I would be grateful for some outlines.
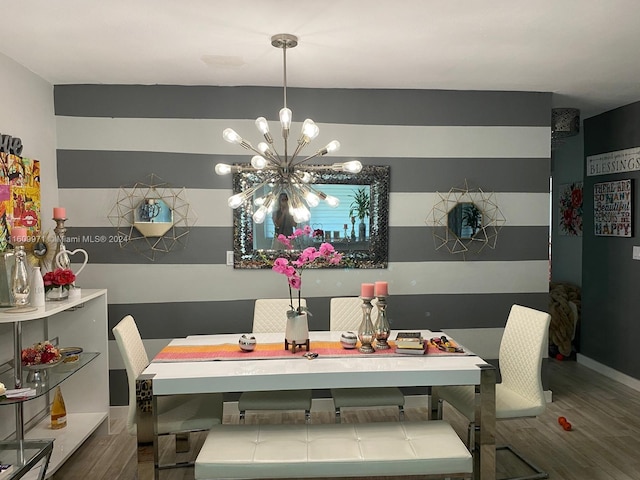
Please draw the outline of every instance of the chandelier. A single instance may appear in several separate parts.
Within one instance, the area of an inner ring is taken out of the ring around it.
[[[223,131],[223,137],[227,142],[238,145],[255,153],[249,164],[239,165],[217,164],[214,171],[219,175],[246,172],[262,172],[263,180],[254,186],[231,196],[228,200],[229,206],[235,209],[246,203],[253,201],[258,208],[253,213],[254,223],[263,223],[268,214],[272,211],[280,194],[284,192],[288,195],[291,213],[297,223],[308,222],[311,216],[309,208],[317,206],[321,200],[333,207],[339,206],[339,199],[321,191],[314,186],[314,172],[328,170],[351,173],[359,173],[362,169],[362,164],[357,160],[327,165],[310,165],[305,162],[338,151],[340,143],[334,140],[307,157],[300,155],[306,146],[319,135],[319,127],[309,118],[303,122],[300,135],[293,151],[289,154],[289,137],[292,120],[292,112],[287,106],[287,82],[286,55],[287,49],[294,48],[298,43],[297,37],[290,34],[276,34],[271,39],[271,45],[283,50],[284,96],[284,104],[279,114],[283,146],[282,154],[276,150],[267,120],[263,117],[256,118],[255,125],[265,141],[255,147],[229,127]],[[265,186],[271,187],[269,192],[253,200],[253,195]]]

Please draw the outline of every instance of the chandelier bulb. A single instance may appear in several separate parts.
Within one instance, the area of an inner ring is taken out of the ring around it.
[[[289,109],[285,107],[280,110],[279,114],[280,120],[282,127],[283,130],[288,131],[290,128],[292,120],[292,111]]]
[[[254,155],[251,160],[251,164],[255,169],[259,170],[264,169],[267,164],[267,162],[265,158],[261,156],[257,155]]]
[[[302,135],[308,139],[307,141],[311,141],[317,137],[319,133],[319,128],[312,119],[306,119],[303,124],[302,129]]]
[[[311,219],[310,211],[303,205],[300,206],[292,210],[292,215],[296,223],[302,223],[307,222]]]
[[[235,144],[242,144],[243,140],[241,136],[231,128],[226,128],[223,132],[223,137],[227,142]]]
[[[341,171],[351,173],[359,173],[362,169],[362,165],[360,161],[355,160],[351,161],[342,163],[334,163],[331,168],[335,171]]]
[[[351,161],[345,162],[343,167],[345,171],[349,172],[350,173],[360,173],[362,170],[362,164],[360,161],[355,160]]]
[[[232,168],[229,164],[219,163],[215,165],[215,173],[219,175],[226,175],[232,172]]]
[[[307,191],[304,196],[305,200],[309,206],[313,208],[314,207],[318,206],[319,202],[319,200],[318,196],[311,191]]]
[[[336,140],[334,140],[330,142],[325,148],[327,151],[327,153],[333,153],[339,150],[340,148],[340,143]]]
[[[340,203],[338,198],[330,195],[327,195],[325,200],[326,202],[330,207],[334,208],[338,207]]]
[[[261,207],[256,210],[252,217],[255,223],[260,224],[262,224],[265,220],[267,212],[267,208],[263,205]]]
[[[243,194],[239,193],[229,197],[228,202],[229,207],[235,209],[242,205],[243,204],[245,199]]]
[[[269,133],[269,128],[267,120],[263,117],[260,117],[256,119],[255,124],[257,128],[260,132],[261,134],[266,135]]]
[[[258,149],[263,155],[267,153],[269,150],[269,145],[265,142],[260,142],[258,145]]]

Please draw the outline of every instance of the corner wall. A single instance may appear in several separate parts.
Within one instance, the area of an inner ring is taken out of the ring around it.
[[[635,356],[640,340],[640,324],[637,320],[640,307],[638,288],[640,284],[640,261],[632,260],[633,245],[639,245],[640,215],[638,198],[640,171],[594,176],[585,176],[582,296],[581,354],[598,363],[634,378],[640,380],[640,364]],[[640,101],[584,120],[584,139],[585,170],[588,156],[640,146]],[[593,190],[595,183],[614,181],[632,178],[632,208],[633,236],[629,238],[595,236],[593,214],[594,201]]]

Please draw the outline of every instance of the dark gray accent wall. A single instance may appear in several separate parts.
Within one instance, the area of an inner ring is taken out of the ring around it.
[[[640,245],[638,238],[640,230],[640,213],[638,195],[640,171],[585,177],[584,190],[584,227],[582,269],[582,322],[580,330],[580,353],[611,368],[640,380],[640,363],[635,356],[640,342],[640,323],[637,316],[640,311],[640,297],[637,292],[640,281],[640,261],[632,260],[633,245]],[[640,146],[640,101],[585,120],[584,125],[584,151],[586,172],[586,157],[593,155]],[[594,235],[593,207],[593,184],[632,178],[632,203],[633,237],[627,238],[603,237]]]

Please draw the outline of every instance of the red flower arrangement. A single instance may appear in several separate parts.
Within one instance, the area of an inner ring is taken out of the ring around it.
[[[22,350],[21,357],[22,364],[27,366],[32,365],[44,365],[58,362],[61,358],[61,354],[59,350],[48,341],[40,342]]]
[[[52,272],[48,272],[43,276],[43,280],[45,292],[57,287],[61,287],[64,289],[69,289],[71,284],[72,285],[76,278],[75,274],[70,269],[66,269],[58,268]]]

